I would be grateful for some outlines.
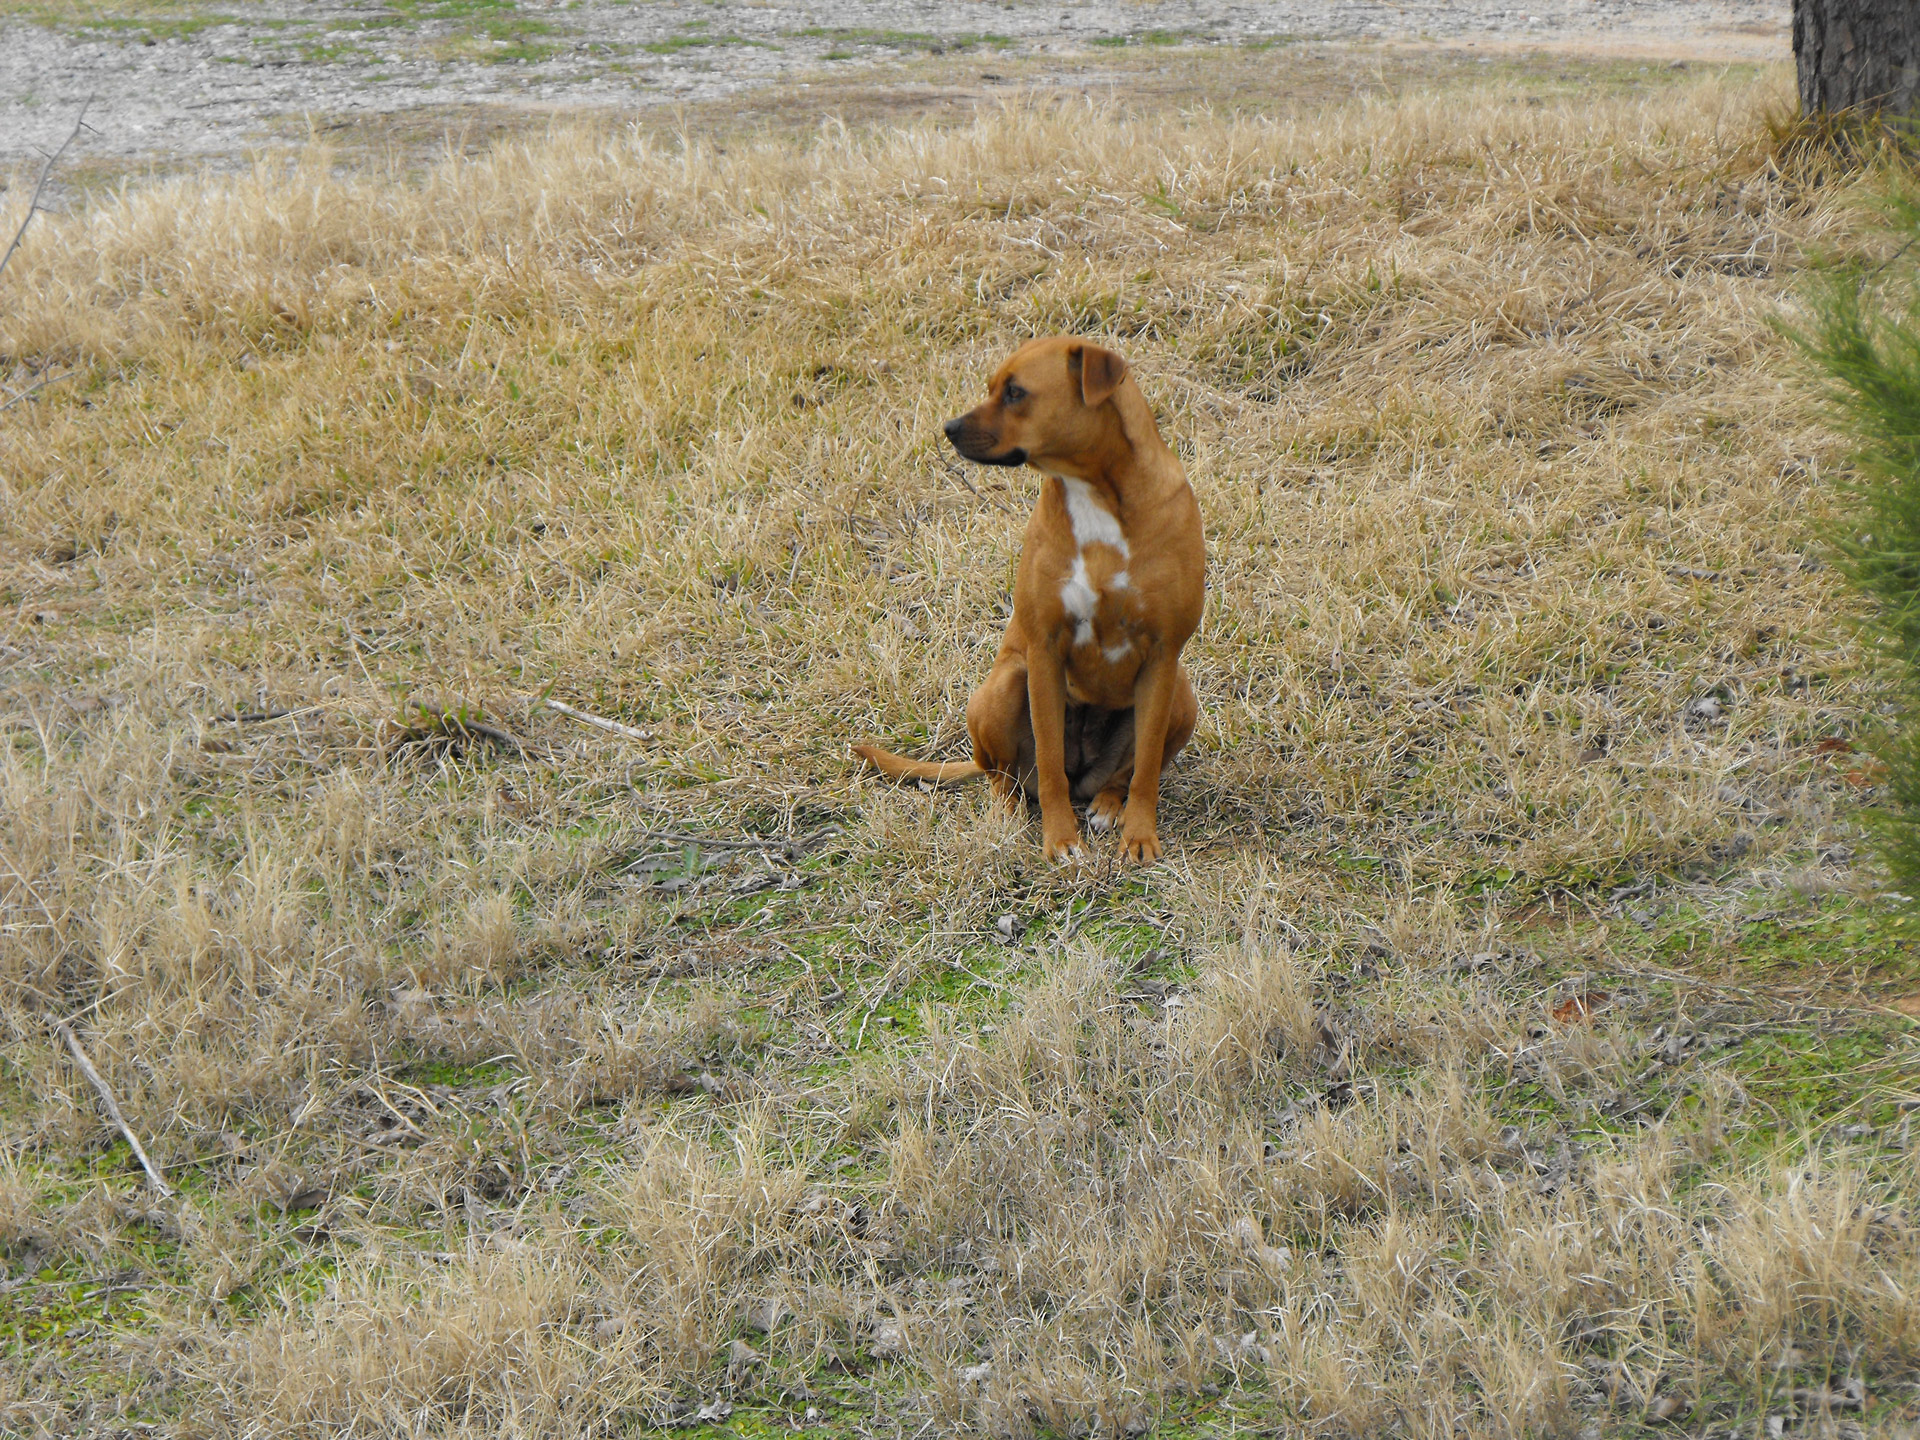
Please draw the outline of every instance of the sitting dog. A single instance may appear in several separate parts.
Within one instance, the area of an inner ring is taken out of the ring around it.
[[[1097,833],[1120,825],[1125,857],[1147,863],[1161,855],[1156,816],[1160,774],[1192,735],[1198,704],[1179,655],[1203,614],[1205,549],[1199,509],[1182,467],[1159,433],[1150,409],[1122,357],[1094,344],[1060,336],[1022,345],[991,378],[988,401],[944,427],[961,456],[989,466],[1032,465],[1046,477],[1017,562],[1013,614],[991,672],[967,704],[972,762],[922,763],[864,744],[855,752],[889,776],[949,783],[987,775],[1004,801],[1038,797],[1046,857],[1062,861],[1082,854],[1073,802],[1086,802],[1089,827]]]

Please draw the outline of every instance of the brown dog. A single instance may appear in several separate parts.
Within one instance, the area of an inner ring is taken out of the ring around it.
[[[949,782],[987,775],[1003,799],[1038,795],[1047,858],[1073,858],[1082,850],[1072,803],[1086,800],[1089,824],[1097,833],[1121,824],[1123,851],[1130,860],[1151,861],[1160,855],[1156,817],[1160,773],[1189,739],[1197,720],[1197,701],[1178,656],[1203,613],[1205,554],[1200,513],[1179,461],[1161,438],[1147,403],[1119,355],[1070,337],[1027,342],[993,375],[987,402],[945,426],[960,455],[985,465],[1032,465],[1048,476],[1026,532],[1015,581],[1014,611],[994,666],[967,706],[974,761],[938,763],[908,760],[867,744],[855,751],[889,776]]]

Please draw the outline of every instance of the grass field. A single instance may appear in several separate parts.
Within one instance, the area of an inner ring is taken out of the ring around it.
[[[1873,709],[1847,602],[1814,542],[1838,456],[1772,331],[1813,255],[1880,257],[1867,178],[1832,178],[1775,145],[1787,77],[1661,74],[1632,88],[1493,73],[1392,82],[1371,98],[1237,108],[1018,99],[971,119],[702,138],[580,127],[409,174],[274,157],[243,177],[159,181],[38,222],[1,284],[0,585],[0,1430],[29,1434],[588,1436],[656,1428],[815,1435],[1909,1433],[1920,1403],[1920,1233],[1913,1227],[1916,968],[1906,910],[1853,854],[1875,776],[1851,743]],[[1204,716],[1162,795],[1162,866],[1053,868],[985,795],[887,788],[849,763],[851,740],[957,755],[966,693],[993,655],[1033,477],[961,466],[939,435],[1019,337],[1096,334],[1128,356],[1190,471],[1210,532],[1209,614],[1188,655]],[[56,1030],[65,1019],[178,1195],[155,1195]],[[1187,63],[1275,76],[1271,55]],[[643,733],[589,729],[544,696]]]

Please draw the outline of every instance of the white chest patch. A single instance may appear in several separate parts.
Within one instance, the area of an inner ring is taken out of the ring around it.
[[[1091,621],[1098,606],[1099,595],[1092,587],[1086,565],[1084,554],[1076,555],[1072,571],[1061,590],[1063,606],[1069,614],[1082,621]]]
[[[1131,557],[1128,544],[1117,518],[1097,500],[1088,482],[1060,476],[1075,540],[1079,548],[1071,572],[1060,588],[1063,607],[1067,615],[1076,621],[1074,644],[1083,646],[1095,640],[1094,620],[1102,596],[1091,581],[1086,560],[1086,547],[1099,543],[1117,551],[1123,563]],[[1116,590],[1127,589],[1131,580],[1124,568],[1111,576],[1106,588]],[[1109,651],[1109,661],[1119,658]]]
[[[1064,611],[1078,622],[1075,639],[1077,644],[1087,643],[1093,636],[1092,620],[1099,604],[1099,596],[1091,584],[1083,553],[1076,555],[1071,574],[1062,586],[1061,594]]]
[[[1123,560],[1130,557],[1129,546],[1118,520],[1095,496],[1090,485],[1085,481],[1062,476],[1061,480],[1074,536],[1079,547],[1083,548],[1091,544],[1105,544],[1118,551]]]

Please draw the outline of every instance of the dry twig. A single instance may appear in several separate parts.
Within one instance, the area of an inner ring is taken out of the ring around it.
[[[47,386],[69,379],[81,372],[77,369],[72,369],[53,376],[46,377],[18,392],[12,393],[5,403],[0,405],[0,414],[14,408]]]
[[[582,710],[550,697],[536,697],[539,702],[562,714],[599,729],[631,739],[644,741],[654,739],[652,734]]]
[[[519,755],[525,748],[515,736],[481,720],[476,712],[468,712],[464,707],[450,711],[428,704],[416,704],[415,708],[423,718],[424,724],[397,728],[388,743],[389,752],[395,753],[412,746],[460,747],[474,739],[483,739]]]
[[[64,1022],[55,1022],[53,1029],[65,1042],[82,1072],[98,1094],[111,1121],[127,1141],[155,1191],[164,1198],[172,1196],[174,1192],[167,1184],[159,1167],[148,1155],[139,1138],[125,1120],[110,1089],[91,1061],[74,1031]]]
[[[84,125],[84,115],[95,97],[89,96],[81,107],[71,131],[62,143],[44,163],[24,216],[4,255],[0,255],[0,272],[4,272],[6,266],[21,243],[33,216],[38,210],[41,197],[55,165],[78,136]]]

